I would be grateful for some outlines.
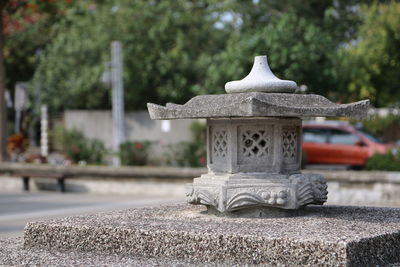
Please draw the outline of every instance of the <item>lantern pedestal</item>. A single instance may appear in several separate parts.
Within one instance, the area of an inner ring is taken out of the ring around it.
[[[233,211],[248,207],[276,207],[284,209],[297,209],[308,204],[323,204],[327,199],[327,186],[324,177],[318,174],[304,174],[282,175],[277,174],[265,175],[240,173],[236,174],[223,174],[225,175],[209,174],[203,175],[199,178],[195,178],[193,184],[189,189],[187,193],[187,199],[190,204],[200,204],[212,207],[221,212]]]

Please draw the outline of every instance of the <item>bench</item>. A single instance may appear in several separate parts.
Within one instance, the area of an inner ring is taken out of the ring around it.
[[[60,173],[42,172],[44,173],[34,172],[14,172],[13,171],[12,176],[22,178],[23,184],[23,190],[25,191],[29,191],[30,186],[29,185],[30,178],[40,178],[57,179],[57,183],[58,191],[63,193],[66,192],[65,185],[65,180],[67,176],[64,174]]]

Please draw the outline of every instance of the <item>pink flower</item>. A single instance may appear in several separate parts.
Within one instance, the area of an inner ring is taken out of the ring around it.
[[[206,166],[207,162],[207,161],[206,157],[202,157],[199,159],[199,163],[203,166]]]
[[[143,144],[139,143],[136,143],[135,146],[135,148],[140,150],[141,149],[143,148]]]

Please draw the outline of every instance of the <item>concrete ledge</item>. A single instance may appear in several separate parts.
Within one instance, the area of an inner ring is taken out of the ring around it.
[[[25,171],[23,172],[41,173],[45,172],[62,173],[70,177],[78,177],[111,178],[139,178],[180,179],[184,178],[189,179],[198,177],[207,172],[207,168],[171,167],[150,166],[140,167],[124,166],[120,167],[100,166],[57,166],[45,164],[32,164],[22,163],[0,162],[0,173],[11,173]],[[380,182],[400,184],[400,172],[372,171],[359,171],[337,170],[301,170],[305,173],[318,173],[324,176],[329,181],[348,182],[359,183],[357,182],[368,183]]]
[[[322,175],[329,181],[333,181],[351,183],[374,183],[379,182],[383,183],[400,184],[400,172],[376,171],[359,171],[337,170],[302,170],[303,173],[317,173]]]
[[[121,178],[165,178],[169,179],[173,178],[177,179],[184,178],[192,178],[200,176],[202,174],[207,173],[207,169],[203,168],[191,168],[169,167],[138,167],[124,166],[120,167],[100,166],[75,166],[77,165],[70,166],[42,164],[12,163],[10,162],[2,162],[0,165],[0,173],[8,173],[23,172],[40,173],[51,172],[65,175],[69,178],[74,177],[88,177]]]
[[[25,248],[34,248],[113,253],[124,255],[176,258],[205,262],[209,261],[213,262],[297,266],[360,266],[383,265],[400,262],[400,209],[339,206],[308,207],[302,210],[285,213],[283,218],[244,218],[222,217],[206,214],[203,207],[183,205],[174,205],[112,212],[89,216],[80,216],[45,222],[37,222],[28,224],[25,230],[24,243]]]

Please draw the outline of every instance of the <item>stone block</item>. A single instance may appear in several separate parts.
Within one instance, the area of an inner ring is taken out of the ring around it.
[[[149,208],[145,208],[60,219],[47,222],[37,222],[28,224],[25,231],[24,243],[25,249],[53,249],[95,252],[137,256],[183,259],[201,262],[212,262],[224,264],[260,264],[264,266],[274,266],[278,265],[295,266],[383,266],[400,261],[400,209],[340,206],[309,206],[303,209],[287,211],[275,209],[264,212],[260,209],[244,210],[223,216],[219,213],[211,214],[202,206],[174,205]],[[256,218],[261,215],[266,217]]]

